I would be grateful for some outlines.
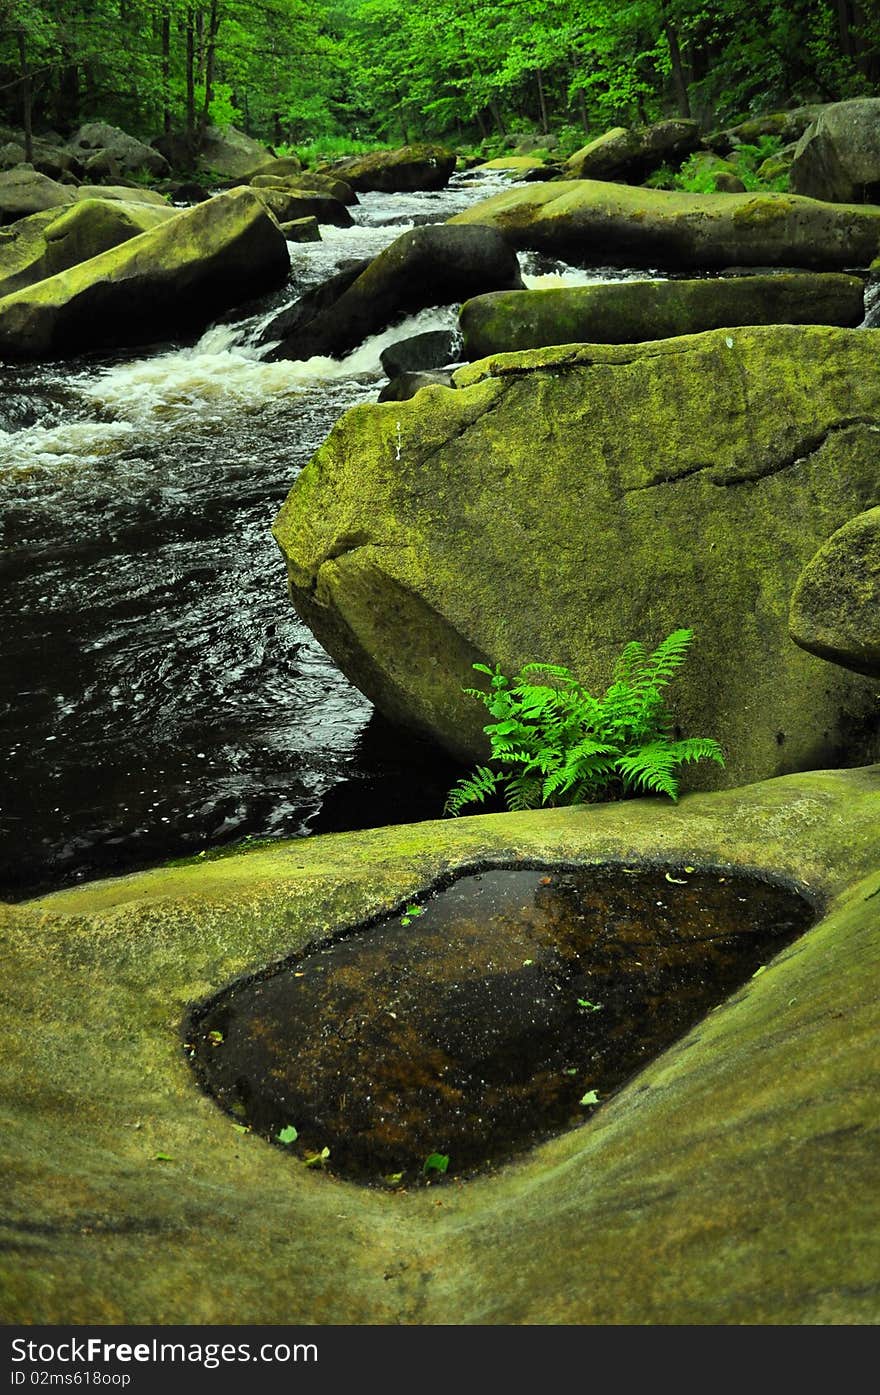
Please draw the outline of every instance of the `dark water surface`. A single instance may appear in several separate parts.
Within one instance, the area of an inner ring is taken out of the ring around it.
[[[342,362],[264,363],[252,343],[269,310],[332,274],[345,259],[376,254],[409,224],[440,220],[507,184],[501,177],[432,194],[365,196],[351,229],[324,228],[324,243],[292,248],[291,285],[252,313],[214,326],[195,344],[36,366],[0,367],[0,895],[12,899],[88,878],[122,872],[248,837],[280,837],[438,816],[455,773],[433,748],[388,729],[300,623],[287,600],[284,566],[269,529],[297,474],[345,409],[374,397],[383,380],[379,351],[408,333],[455,324],[455,308],[426,311],[363,345]],[[578,281],[607,275],[539,266],[526,267]]]
[[[572,870],[495,869],[461,878],[419,904],[230,988],[197,1014],[187,1030],[187,1051],[203,1083],[239,1124],[288,1149],[294,1161],[318,1163],[337,1175],[363,1182],[410,1185],[423,1180],[428,1157],[447,1158],[448,1175],[478,1171],[553,1133],[576,1126],[644,1064],[660,1053],[816,919],[816,909],[794,890],[726,870],[608,868]]]

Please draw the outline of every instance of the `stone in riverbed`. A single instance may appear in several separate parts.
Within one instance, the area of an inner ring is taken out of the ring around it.
[[[772,325],[714,332],[632,346],[571,346],[489,358],[455,372],[456,391],[426,389],[408,403],[356,407],[344,416],[297,480],[276,522],[295,606],[343,671],[389,718],[423,732],[466,760],[486,758],[485,708],[462,693],[478,660],[514,673],[527,661],[565,664],[594,692],[605,691],[623,644],[635,638],[652,646],[681,625],[696,631],[694,651],[674,687],[674,714],[685,735],[716,737],[725,748],[726,769],[701,764],[686,771],[685,785],[730,785],[817,765],[867,762],[880,754],[875,685],[802,653],[788,638],[788,605],[798,575],[819,546],[847,520],[875,502],[880,481],[880,382],[876,370],[880,331]]]
[[[377,398],[377,402],[400,401],[407,401],[423,388],[438,386],[449,388],[455,387],[452,372],[426,371],[404,371],[392,377],[391,381],[383,387]]]
[[[306,359],[316,355],[340,356],[401,317],[426,307],[458,302],[481,290],[510,288],[522,285],[516,254],[495,230],[453,228],[448,225],[428,225],[404,233],[372,261],[342,273],[279,314],[262,332],[261,343],[281,341],[268,357]]]
[[[158,179],[170,175],[170,166],[161,153],[153,147],[145,144],[118,128],[103,122],[90,122],[80,127],[69,140],[69,147],[88,168],[89,158],[88,152],[96,152],[99,159],[91,172],[126,175],[146,172]]]
[[[74,202],[76,192],[68,185],[63,185],[25,165],[0,172],[0,223],[9,223],[38,212],[55,209]]]
[[[336,198],[309,191],[288,189],[246,186],[251,188],[253,194],[258,197],[280,223],[296,221],[303,218],[314,217],[318,223],[342,227],[352,227],[353,219],[347,207]]]
[[[283,233],[252,190],[239,188],[177,214],[168,222],[98,256],[0,300],[0,356],[7,359],[44,358],[121,345],[146,343],[202,328],[216,315],[245,299],[283,284],[289,273],[289,257]]]
[[[383,370],[390,379],[400,374],[414,372],[419,373],[442,368],[449,364],[460,360],[458,337],[453,330],[434,330],[421,333],[393,343],[381,353],[380,359]]]
[[[875,507],[851,519],[829,538],[809,562],[799,578],[792,600],[790,614],[790,634],[796,643],[811,653],[859,673],[880,678],[880,507]]]
[[[857,98],[823,107],[815,122],[804,133],[797,146],[790,172],[791,189],[796,193],[837,203],[851,204],[866,201],[873,204],[880,202],[880,98]]]
[[[571,180],[619,180],[625,183],[639,182],[666,161],[679,161],[696,149],[700,142],[700,128],[698,122],[687,119],[672,119],[642,129],[614,128],[593,140],[576,152],[566,161],[563,178]]]
[[[79,887],[1,911],[5,1040],[0,1075],[8,1122],[2,1134],[2,1284],[5,1321],[15,1324],[282,1324],[291,1316],[290,1237],[296,1237],[296,1318],[304,1324],[648,1324],[870,1324],[876,1321],[880,1212],[877,1038],[880,1027],[880,937],[876,936],[880,816],[880,769],[806,774],[724,793],[686,797],[675,809],[650,801],[465,819],[298,840]],[[809,889],[829,910],[824,919],[608,1100],[585,1126],[558,1136],[478,1182],[414,1189],[406,1195],[339,1184],[234,1125],[200,1088],[188,1064],[181,1032],[195,1005],[317,940],[402,907],[450,873],[517,861],[534,866],[647,865],[750,868]]]
[[[198,167],[201,171],[233,179],[244,178],[275,159],[272,151],[233,126],[224,128],[209,126],[206,131],[198,161]]]
[[[452,217],[448,225],[486,225],[500,230],[518,249],[530,248],[587,265],[602,261],[623,265],[661,266],[665,268],[719,268],[734,264],[800,266],[819,270],[868,265],[880,249],[880,207],[832,204],[776,192],[704,195],[639,188],[590,180],[513,187]]]
[[[160,208],[143,203],[131,204],[107,200],[82,200],[59,210],[54,209],[32,215],[0,230],[0,297],[66,270],[161,224],[177,214],[168,204]]]
[[[444,188],[455,168],[455,155],[441,146],[426,144],[413,144],[394,150],[379,150],[368,154],[349,157],[317,171],[341,178],[355,191],[408,192],[419,190],[435,190]]]
[[[304,217],[280,224],[283,233],[288,242],[297,243],[312,243],[321,241],[321,234],[317,218],[312,217]]]
[[[672,337],[726,326],[811,323],[855,327],[864,318],[864,284],[860,278],[836,273],[779,274],[692,280],[638,281],[508,292],[494,292],[465,302],[459,315],[465,356],[473,360],[494,354],[569,343],[631,343]]]

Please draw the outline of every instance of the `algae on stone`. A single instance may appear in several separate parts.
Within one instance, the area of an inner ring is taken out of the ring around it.
[[[802,572],[793,595],[790,610],[790,631],[795,643],[812,653],[860,673],[880,678],[880,507],[875,507],[848,521],[824,543]],[[878,694],[877,721],[880,726],[880,698]]]
[[[735,784],[803,768],[871,760],[878,747],[874,685],[831,668],[791,644],[787,608],[797,577],[815,551],[842,523],[875,501],[879,478],[880,385],[874,366],[880,332],[779,326],[725,330],[635,346],[575,346],[499,356],[456,371],[457,390],[426,387],[409,402],[356,407],[344,416],[298,478],[275,524],[297,609],[349,678],[391,719],[418,729],[470,762],[488,755],[482,706],[463,694],[474,662],[498,663],[508,673],[533,660],[564,664],[592,691],[605,691],[622,645],[634,638],[652,646],[680,625],[696,631],[695,647],[670,696],[682,734],[714,737],[724,745],[727,768],[692,767],[688,782]]]
[[[60,210],[52,209],[32,215],[0,230],[0,297],[66,270],[157,226],[176,215],[176,210],[165,204],[161,208],[141,203],[128,204],[117,201],[91,199],[76,202]]]

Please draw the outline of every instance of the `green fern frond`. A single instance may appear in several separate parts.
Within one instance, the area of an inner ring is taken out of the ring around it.
[[[444,809],[446,815],[457,816],[464,805],[471,802],[484,802],[487,797],[496,791],[499,779],[497,774],[485,766],[477,766],[471,777],[465,777],[454,786],[447,797]]]
[[[523,774],[518,776],[511,776],[506,783],[505,792],[505,798],[508,808],[512,812],[521,812],[539,807],[542,802],[542,784],[539,778]]]

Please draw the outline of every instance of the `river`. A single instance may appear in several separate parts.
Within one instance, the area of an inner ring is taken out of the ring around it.
[[[300,470],[346,408],[374,398],[385,379],[378,358],[383,347],[413,332],[455,324],[455,307],[424,312],[368,341],[343,360],[265,363],[253,343],[268,314],[334,273],[347,259],[374,255],[409,226],[438,221],[508,185],[498,175],[452,182],[442,193],[363,196],[352,229],[323,228],[324,242],[291,247],[291,280],[286,289],[208,329],[197,342],[33,366],[0,367],[0,896],[16,899],[91,878],[122,873],[249,838],[278,838],[440,816],[446,790],[458,773],[434,747],[391,729],[336,668],[292,610],[271,523]],[[547,265],[526,254],[522,266],[529,285],[621,278],[626,272]]]

